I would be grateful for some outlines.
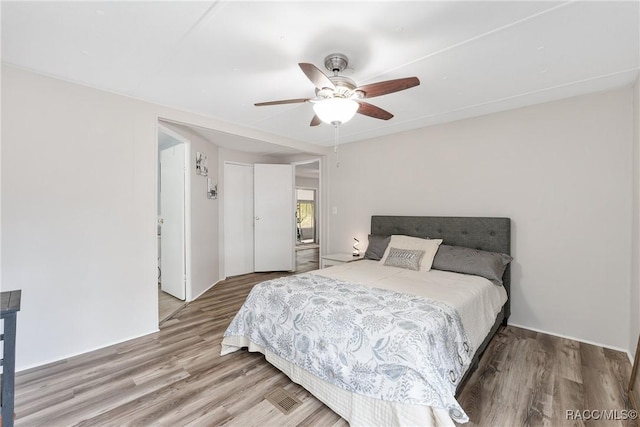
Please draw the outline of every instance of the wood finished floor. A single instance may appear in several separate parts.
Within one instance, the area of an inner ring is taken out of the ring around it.
[[[300,273],[315,270],[319,268],[319,248],[317,244],[303,244],[296,247],[296,272]],[[176,312],[184,307],[185,302],[176,298],[169,294],[162,291],[159,283],[158,288],[158,300],[159,322],[161,324],[168,319],[173,316]]]
[[[220,283],[165,322],[158,333],[19,373],[16,379],[16,426],[224,426],[346,426],[346,422],[264,360],[263,355],[241,351],[221,358],[219,354],[222,335],[251,288],[257,282],[281,276],[287,273],[256,273],[232,278]],[[470,426],[523,426],[608,425],[636,426],[635,422],[575,422],[564,420],[567,409],[629,409],[625,391],[631,367],[626,354],[594,346],[509,326],[501,329],[488,348],[477,369],[459,395],[458,400],[471,418]],[[304,402],[287,417],[263,398],[264,394],[281,385]]]
[[[296,247],[296,272],[300,273],[315,270],[319,268],[319,249],[317,245],[310,245],[313,247],[306,247],[304,245]]]
[[[185,305],[185,301],[180,300],[167,293],[163,292],[159,287],[158,292],[158,303],[159,321],[161,325],[163,321],[169,318],[175,313],[179,310]]]

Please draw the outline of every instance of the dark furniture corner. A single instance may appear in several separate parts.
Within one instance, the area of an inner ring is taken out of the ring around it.
[[[3,321],[3,332],[0,338],[3,342],[3,351],[1,363],[2,367],[0,396],[1,412],[0,425],[7,427],[13,427],[14,423],[14,397],[15,375],[15,355],[16,327],[17,313],[20,309],[21,301],[21,290],[15,290],[0,293],[0,306],[1,308],[0,317]]]

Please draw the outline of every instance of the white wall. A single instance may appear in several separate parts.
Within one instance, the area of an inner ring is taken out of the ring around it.
[[[509,215],[514,219],[514,323],[624,348],[629,345],[630,292],[631,202],[632,90],[628,88],[488,116],[363,143],[346,144],[340,148],[340,169],[332,161],[322,162],[323,194],[330,198],[323,211],[337,205],[339,215],[330,215],[332,250],[349,250],[354,232],[366,239],[370,214]],[[23,303],[18,322],[17,370],[57,360],[157,330],[156,209],[156,120],[160,117],[274,142],[273,137],[207,118],[2,66],[1,240],[2,290],[23,289]],[[218,165],[226,159],[244,162],[253,156],[220,151]],[[283,145],[313,151],[308,145],[283,140]],[[274,162],[263,158],[254,161]]]
[[[506,216],[512,218],[512,316],[509,323],[627,350],[629,345],[631,271],[632,117],[632,89],[626,87],[618,90],[573,98],[340,146],[340,168],[330,159],[330,206],[338,209],[337,215],[330,215],[330,251],[348,251],[352,235],[365,242],[372,214],[475,216]]]
[[[632,245],[631,252],[632,256],[631,283],[631,296],[629,301],[630,307],[630,326],[629,347],[631,356],[635,357],[636,348],[638,343],[638,337],[640,333],[640,77],[637,77],[633,90],[634,124],[633,153],[632,159],[633,165],[633,170],[632,185],[633,189],[632,200]]]
[[[1,257],[1,281],[3,290],[23,289],[22,309],[18,319],[17,370],[54,361],[156,331],[158,323],[157,300],[156,201],[157,123],[159,117],[288,146],[305,151],[312,148],[308,144],[282,139],[211,118],[148,103],[20,70],[3,65],[2,74]],[[197,283],[212,284],[213,270],[192,273]],[[206,246],[214,239],[215,228],[203,233],[201,243]],[[204,183],[195,181],[194,191],[205,197]],[[213,150],[208,152],[210,169],[218,163]],[[203,218],[215,202],[203,201]],[[200,252],[208,261],[215,249]],[[205,147],[196,141],[194,149]],[[193,288],[194,298],[199,289]]]
[[[17,369],[37,365],[155,331],[158,323],[157,291],[155,201],[156,161],[156,127],[154,113],[145,104],[134,100],[4,67],[2,73],[2,267],[3,290],[22,289],[22,309],[18,316]]]
[[[191,300],[200,295],[219,280],[220,275],[218,259],[219,255],[219,199],[208,199],[207,194],[207,177],[196,174],[195,168],[191,170],[191,215],[192,219],[191,228],[191,294],[187,296]],[[206,153],[208,157],[209,177],[219,183],[218,148],[195,134],[191,139],[191,155],[194,160],[197,152]]]

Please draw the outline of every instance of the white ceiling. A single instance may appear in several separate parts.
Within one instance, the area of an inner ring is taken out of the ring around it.
[[[15,66],[175,108],[198,113],[280,137],[321,145],[333,145],[332,126],[309,127],[313,112],[310,103],[255,107],[254,102],[314,96],[314,88],[296,64],[308,61],[323,69],[323,58],[330,53],[341,52],[350,57],[350,77],[360,84],[417,75],[421,86],[369,100],[396,115],[387,122],[360,115],[340,127],[340,142],[350,142],[445,122],[630,84],[637,76],[640,63],[640,9],[638,1],[527,2],[523,1],[415,1],[331,2],[327,1],[191,2],[1,2],[2,25],[2,60]]]

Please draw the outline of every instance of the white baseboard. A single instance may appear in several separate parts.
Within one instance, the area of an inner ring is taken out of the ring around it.
[[[64,360],[102,349],[116,345],[124,344],[128,341],[140,338],[159,332],[159,327],[156,328],[121,340],[113,341],[99,346],[89,347],[78,352],[68,353],[54,360],[49,360],[32,364],[16,367],[16,373],[21,373],[36,368],[41,368],[47,365],[54,364]]]
[[[615,347],[582,339],[574,337],[542,330],[510,322],[508,322],[508,325],[541,333],[561,338],[569,339],[583,343],[601,347],[613,350],[622,352],[626,354],[633,365],[633,358],[629,350]]]

